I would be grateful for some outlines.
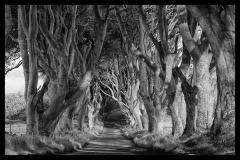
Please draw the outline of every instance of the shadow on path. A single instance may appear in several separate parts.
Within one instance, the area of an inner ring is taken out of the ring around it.
[[[138,147],[130,140],[125,138],[122,132],[119,128],[120,127],[126,124],[126,122],[118,119],[112,118],[106,118],[106,120],[104,123],[104,128],[102,132],[103,133],[100,133],[96,139],[91,140],[84,145],[82,149],[78,149],[78,151],[72,153],[64,154],[67,155],[124,155],[153,154],[157,154],[156,152],[152,151],[147,151],[147,149],[145,149]],[[116,116],[112,116],[110,117],[114,117]]]

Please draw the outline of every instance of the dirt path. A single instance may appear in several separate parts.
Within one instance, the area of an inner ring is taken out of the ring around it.
[[[119,128],[124,122],[116,121],[116,119],[112,119],[112,118],[108,119],[107,117],[107,121],[104,124],[104,128],[102,133],[100,133],[96,139],[90,141],[86,144],[82,148],[75,152],[66,154],[64,155],[128,155],[149,154],[156,154],[156,153],[152,151],[148,151],[145,149],[138,147],[130,140],[125,138],[122,132]]]

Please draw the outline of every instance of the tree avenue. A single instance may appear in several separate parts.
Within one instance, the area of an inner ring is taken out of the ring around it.
[[[21,5],[17,6],[11,5],[5,5],[5,74],[22,65],[25,82],[24,98],[26,103],[27,125],[27,135],[41,135],[49,137],[60,131],[76,129],[82,131],[88,127],[90,133],[94,135],[99,133],[93,131],[94,126],[102,121],[105,108],[110,101],[114,102],[124,114],[130,128],[164,136],[165,132],[164,125],[166,117],[170,114],[172,122],[171,134],[174,140],[188,138],[195,135],[209,134],[214,140],[228,133],[235,133],[235,6],[231,5]],[[48,106],[42,103],[44,95],[49,98]],[[39,77],[44,80],[43,86],[37,88]],[[77,119],[77,127],[73,123],[73,119]],[[88,122],[84,121],[87,116]]]

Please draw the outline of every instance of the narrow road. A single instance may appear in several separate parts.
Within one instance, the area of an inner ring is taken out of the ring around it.
[[[119,154],[130,155],[134,153],[131,153],[129,148],[135,145],[129,140],[123,137],[123,134],[120,129],[104,127],[103,132],[97,136],[99,137],[95,139],[88,142],[88,143],[83,146],[83,148],[74,153],[70,153],[69,155],[94,155]]]
[[[67,155],[127,155],[152,154],[156,154],[156,152],[152,151],[148,151],[145,149],[138,147],[130,140],[125,138],[122,132],[119,128],[120,125],[121,127],[121,122],[113,119],[108,119],[104,124],[104,128],[102,133],[100,133],[96,139],[91,140],[87,143],[84,145],[82,149],[78,149],[78,151],[72,153],[64,154]]]

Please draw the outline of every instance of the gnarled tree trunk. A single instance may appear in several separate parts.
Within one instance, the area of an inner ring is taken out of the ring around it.
[[[179,83],[176,86],[176,92],[174,98],[174,100],[172,105],[170,105],[172,120],[172,134],[174,137],[175,138],[179,138],[183,133],[185,127],[186,121],[186,106],[183,95],[181,87],[181,82],[177,82]]]
[[[156,70],[154,74],[154,104],[154,113],[153,117],[155,121],[155,125],[153,131],[155,133],[163,134],[164,128],[164,120],[166,116],[166,107],[164,106],[162,106],[161,102],[160,93],[161,84],[159,74],[160,74],[160,70]]]
[[[19,19],[21,19],[22,28],[27,38],[29,55],[29,82],[27,92],[27,98],[25,97],[27,100],[26,104],[27,118],[27,134],[37,134],[36,122],[35,117],[35,113],[36,105],[38,100],[35,98],[37,91],[38,76],[37,63],[38,59],[37,52],[37,45],[36,38],[38,33],[37,12],[37,6],[33,5],[30,6],[29,17],[29,28],[26,22],[25,11],[25,6],[19,6],[20,12]],[[27,61],[24,62],[24,66],[28,66]],[[19,33],[20,34],[22,34],[21,27]],[[24,37],[25,36],[21,35],[20,39]],[[25,48],[22,48],[23,53]]]
[[[198,96],[197,112],[196,131],[202,133],[208,132],[213,122],[214,110],[215,109],[214,104],[214,96],[213,94],[214,90],[214,86],[211,85],[210,75],[209,70],[212,54],[208,53],[208,49],[206,52],[202,53],[202,56],[201,56],[199,61],[196,65],[196,84],[195,84],[198,88],[199,91]]]
[[[141,97],[140,100],[140,108],[142,117],[141,115],[141,117],[143,128],[144,130],[148,130],[148,115],[143,101]]]
[[[230,132],[234,132],[235,128],[235,8],[227,5],[223,6],[223,10],[217,15],[211,16],[211,12],[208,12],[212,9],[208,6],[196,6],[192,5],[188,7],[188,8],[192,14],[196,19],[202,28],[208,39],[212,50],[213,56],[216,66],[217,75],[218,93],[218,97],[216,109],[215,111],[214,122],[212,129],[213,132],[216,137],[224,133]]]
[[[79,99],[83,101],[93,76],[93,73],[95,69],[95,65],[99,58],[102,48],[103,43],[105,38],[107,25],[107,17],[103,20],[101,14],[100,19],[98,14],[97,20],[98,18],[99,26],[98,35],[94,50],[94,56],[91,57],[87,66],[84,66],[85,63],[83,58],[80,55],[77,47],[76,46],[75,37],[73,36],[72,42],[70,37],[67,46],[73,42],[73,47],[75,51],[80,57],[81,66],[79,68],[81,72],[83,78],[79,80],[78,84],[79,85],[72,90],[68,92],[68,87],[67,82],[69,74],[69,70],[70,66],[64,57],[70,53],[64,51],[68,50],[67,48],[63,49],[61,44],[55,43],[55,41],[47,29],[46,24],[44,24],[44,21],[41,21],[41,29],[43,32],[45,37],[54,49],[60,52],[58,59],[60,64],[58,71],[59,74],[58,81],[59,79],[57,93],[54,97],[49,108],[45,110],[43,114],[40,115],[42,120],[40,124],[41,124],[39,129],[41,134],[43,134],[47,136],[51,134],[55,127],[56,122],[60,112],[61,113],[64,112],[69,106],[73,104]],[[70,31],[75,31],[74,26],[75,28],[75,20],[73,15],[73,26]],[[74,6],[74,14],[76,17],[76,12],[77,6]],[[43,16],[45,10],[43,6]],[[62,47],[63,51],[60,50]]]
[[[87,105],[88,109],[88,114],[89,128],[91,134],[92,132],[92,130],[94,126],[93,117],[94,107],[90,104]]]
[[[199,41],[200,37],[198,27],[196,27],[196,31],[192,30],[192,36],[188,27],[187,18],[186,20],[187,15],[186,6],[182,5],[177,6],[179,22],[178,20],[181,35],[182,35],[184,43],[194,62],[194,70],[195,72],[193,76],[197,75],[196,76],[196,80],[195,85],[196,86],[192,87],[182,78],[182,87],[187,105],[187,114],[188,112],[187,120],[187,124],[186,128],[184,132],[185,135],[191,135],[193,131],[195,132],[204,133],[208,131],[212,123],[213,114],[214,106],[214,98],[212,92],[214,91],[214,87],[211,85],[209,69],[210,64],[212,55],[209,52],[209,45],[208,40],[202,41],[200,46],[196,45],[196,41]]]

